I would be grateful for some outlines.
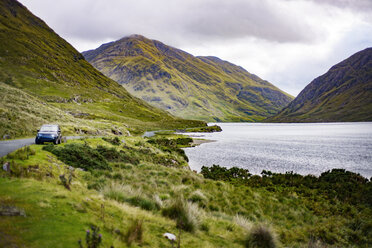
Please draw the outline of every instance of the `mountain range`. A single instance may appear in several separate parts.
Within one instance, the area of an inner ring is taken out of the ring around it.
[[[270,83],[247,71],[241,67],[213,56],[201,57],[196,57],[179,49],[166,45],[160,41],[152,40],[140,35],[133,35],[105,44],[94,50],[83,52],[84,57],[96,68],[104,74],[122,85],[132,94],[146,101],[152,105],[168,111],[174,115],[181,117],[210,121],[259,121],[275,114],[288,104],[294,98]]]
[[[7,135],[12,137],[32,135],[41,124],[51,121],[62,124],[66,132],[103,133],[121,133],[129,131],[135,132],[146,129],[173,128],[192,126],[202,126],[206,124],[199,121],[188,121],[172,116],[168,112],[158,109],[131,95],[120,85],[102,74],[86,61],[82,55],[50,28],[40,19],[32,14],[26,7],[14,0],[1,0],[0,5],[0,88],[0,136]]]
[[[327,73],[318,77],[305,87],[295,99],[277,115],[266,120],[274,122],[323,122],[372,121],[372,48],[368,48],[360,51],[329,69]]]

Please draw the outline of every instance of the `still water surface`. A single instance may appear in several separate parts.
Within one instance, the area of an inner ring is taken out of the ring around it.
[[[202,166],[209,166],[216,164],[226,167],[239,167],[248,169],[252,174],[260,174],[263,169],[278,172],[292,171],[303,175],[310,174],[316,175],[333,168],[342,168],[359,173],[369,179],[372,175],[372,123],[299,123],[291,124],[245,123],[218,123],[223,129],[221,133],[191,134],[191,136],[217,141],[210,143],[206,143],[197,147],[185,149],[191,169],[199,171]]]

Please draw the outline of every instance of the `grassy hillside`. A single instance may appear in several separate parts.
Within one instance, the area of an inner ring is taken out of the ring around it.
[[[26,125],[17,125],[9,119],[6,113],[11,113],[14,119],[23,119],[27,118],[57,120],[58,123],[70,122],[74,118],[79,118],[75,123],[79,122],[81,118],[89,119],[91,123],[95,122],[94,129],[111,122],[120,125],[122,129],[153,129],[204,125],[204,123],[181,120],[149,105],[143,101],[130,95],[125,89],[112,80],[106,77],[91,66],[80,53],[48,27],[43,21],[36,17],[17,1],[9,0],[0,1],[0,82],[20,90],[19,96],[9,96],[1,90],[2,107],[1,120],[8,120],[6,124],[2,124],[1,134],[8,134],[13,133],[27,135],[31,134],[29,130],[35,130],[41,122],[32,121],[26,130],[14,131]],[[45,111],[49,112],[49,117],[37,115],[30,117],[32,113],[28,112],[28,117],[24,116],[22,112],[14,112],[9,109],[5,109],[6,98],[13,97],[13,103],[28,101],[27,99],[15,99],[22,96],[27,98],[31,97],[33,101],[38,101],[40,107],[46,106]],[[2,84],[2,88],[7,87]]]
[[[164,109],[177,116],[187,118],[194,118],[209,121],[257,121],[275,114],[289,103],[293,98],[268,82],[263,80],[240,67],[215,57],[196,57],[181,50],[166,45],[158,41],[148,39],[139,35],[134,35],[103,45],[96,49],[82,53],[89,62],[107,76],[122,84],[129,92],[154,106]]]
[[[266,120],[276,122],[326,122],[349,121],[372,121],[372,48],[368,48],[353,55],[349,58],[332,67],[327,73],[315,79],[285,108],[277,115]]]
[[[368,247],[372,244],[371,219],[371,182],[356,174],[342,171],[334,171],[322,174],[320,178],[312,176],[304,177],[294,174],[272,174],[265,172],[262,177],[250,175],[247,171],[219,169],[215,166],[210,170],[203,169],[203,176],[187,169],[187,159],[178,147],[186,145],[190,140],[178,136],[167,139],[162,137],[147,139],[136,137],[122,137],[118,139],[89,139],[73,141],[57,146],[49,145],[33,145],[29,149],[24,148],[1,159],[1,163],[10,162],[11,172],[0,171],[0,215],[11,210],[15,216],[0,216],[0,247],[78,247],[78,239],[85,240],[86,232],[93,225],[98,226],[102,235],[102,247],[172,247],[162,235],[168,231],[178,237],[181,229],[181,247],[267,247],[253,244],[261,238],[274,242],[272,247]],[[84,171],[76,167],[84,167]]]

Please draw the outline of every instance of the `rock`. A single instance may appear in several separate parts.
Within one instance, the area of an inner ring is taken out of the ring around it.
[[[10,172],[10,164],[11,163],[7,162],[3,164],[3,170],[7,172]]]
[[[111,130],[113,134],[118,135],[122,135],[122,132],[119,130],[111,129],[113,130]]]
[[[26,217],[26,214],[24,210],[13,206],[0,206],[0,216],[21,216]]]
[[[170,233],[164,233],[163,236],[167,239],[171,241],[175,241],[176,240],[176,236],[174,234]]]

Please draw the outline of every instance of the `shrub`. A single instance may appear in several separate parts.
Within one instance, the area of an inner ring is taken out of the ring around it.
[[[199,226],[200,222],[200,211],[196,205],[189,202],[183,200],[183,198],[177,198],[177,199],[173,201],[170,205],[162,210],[162,214],[165,216],[170,218],[176,220],[177,226],[179,228],[189,232],[193,232],[197,230]]]
[[[190,128],[185,131],[187,132],[221,132],[222,130],[222,128],[221,127],[217,125],[213,125],[213,126],[200,127],[194,128]]]
[[[213,165],[212,167],[208,167],[202,166],[201,170],[201,174],[206,178],[217,180],[231,181],[236,180],[245,180],[251,177],[251,175],[249,172],[249,170],[235,167],[229,168],[222,167],[218,165]]]
[[[127,232],[125,237],[126,239],[126,241],[129,246],[134,242],[141,244],[142,243],[143,235],[143,221],[141,220],[135,219],[137,220],[133,221]]]
[[[121,155],[115,148],[111,148],[104,146],[99,145],[96,149],[99,154],[100,154],[106,159],[111,162],[119,162],[121,159]]]
[[[277,248],[275,236],[274,235],[270,229],[262,225],[257,225],[252,228],[249,232],[246,238],[245,243],[245,247],[250,248]]]
[[[87,145],[80,144],[76,143],[68,144],[64,146],[60,146],[48,145],[43,147],[43,149],[52,153],[58,157],[58,159],[70,166],[77,168],[81,168],[90,171],[95,169],[106,170],[111,170],[111,168],[108,164],[107,160],[96,150]]]
[[[183,146],[189,146],[191,142],[192,144],[193,140],[194,139],[187,137],[183,138],[177,138],[176,141],[177,144]]]

